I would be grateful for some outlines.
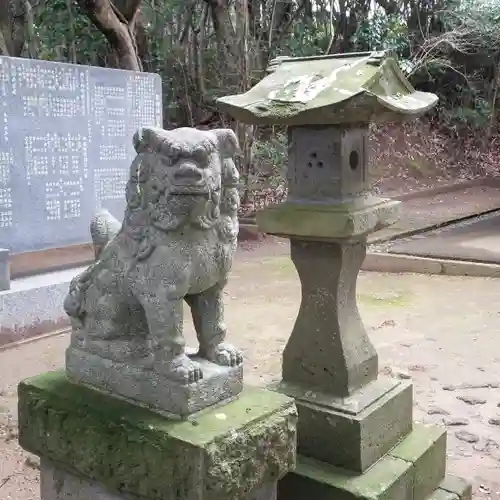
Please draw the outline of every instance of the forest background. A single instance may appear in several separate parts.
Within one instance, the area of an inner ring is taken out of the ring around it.
[[[405,73],[417,89],[436,93],[440,99],[437,108],[423,118],[407,124],[373,126],[371,133],[371,169],[376,189],[391,194],[452,181],[496,176],[500,169],[499,103],[500,65],[500,0],[113,0],[0,0],[0,54],[157,73],[163,81],[164,127],[232,127],[237,132],[243,152],[239,166],[243,181],[243,212],[249,213],[273,201],[280,201],[286,195],[286,137],[284,131],[276,127],[258,128],[235,123],[218,111],[214,103],[219,96],[244,92],[260,80],[269,61],[279,55],[306,56],[346,52],[390,49],[396,54]]]

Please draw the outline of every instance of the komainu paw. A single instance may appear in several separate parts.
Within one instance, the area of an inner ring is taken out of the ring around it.
[[[171,380],[184,384],[189,384],[199,382],[203,377],[203,373],[198,363],[190,359],[187,355],[183,354],[171,360],[160,362],[156,361],[154,365],[154,369]]]
[[[224,366],[237,366],[243,363],[243,355],[238,349],[231,345],[226,343],[222,343],[201,353],[200,353],[203,357],[219,365]]]

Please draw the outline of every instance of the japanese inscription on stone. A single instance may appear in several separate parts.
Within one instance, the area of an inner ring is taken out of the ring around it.
[[[121,220],[125,206],[125,188],[130,164],[135,155],[132,143],[132,136],[139,126],[162,126],[161,80],[158,75],[35,60],[0,57],[0,247],[8,248],[15,253],[89,242],[88,223],[96,209],[105,208]]]

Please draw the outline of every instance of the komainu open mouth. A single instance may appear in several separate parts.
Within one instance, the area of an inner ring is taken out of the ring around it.
[[[209,196],[211,191],[205,183],[202,185],[197,186],[179,185],[173,185],[171,191],[170,189],[169,195],[182,196]]]

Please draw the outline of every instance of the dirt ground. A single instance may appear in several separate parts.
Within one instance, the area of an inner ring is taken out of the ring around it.
[[[474,482],[475,499],[500,499],[500,368],[500,280],[476,278],[412,275],[387,275],[376,273],[362,273],[359,280],[358,294],[360,310],[368,331],[379,352],[381,372],[390,376],[414,379],[415,419],[448,427],[448,471],[466,477]],[[230,328],[230,340],[245,350],[246,383],[262,385],[278,378],[280,371],[280,355],[293,325],[300,299],[300,286],[294,269],[287,255],[288,245],[271,239],[267,244],[240,250],[227,291],[227,322]],[[0,500],[39,500],[37,461],[19,448],[16,437],[16,386],[21,379],[62,366],[68,336],[59,336],[31,343],[0,353]],[[194,338],[189,319],[186,326],[189,340]]]

